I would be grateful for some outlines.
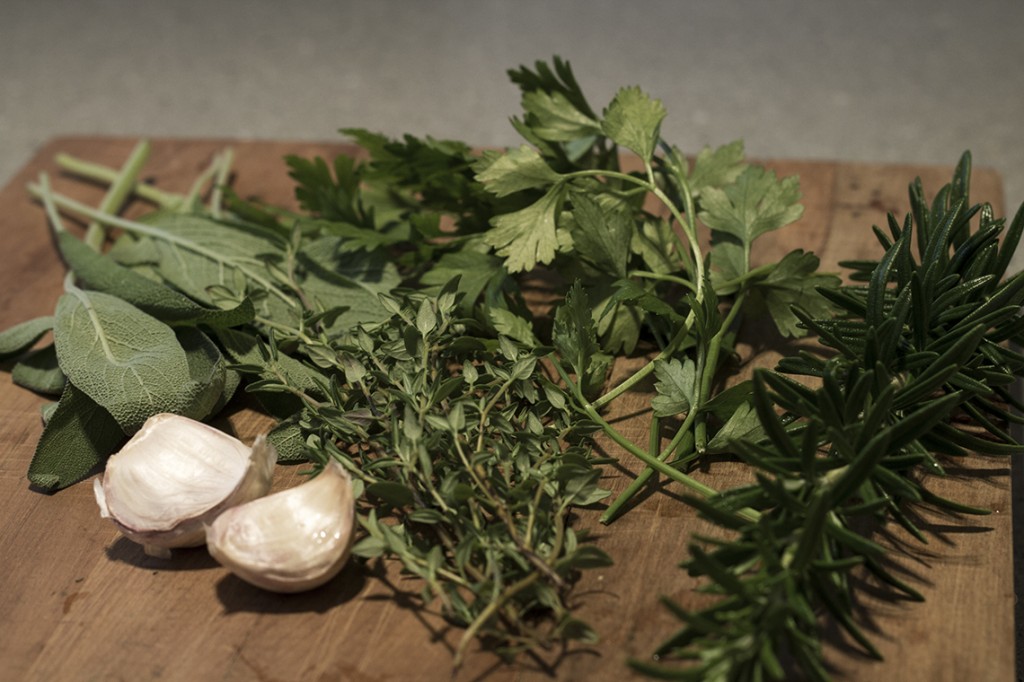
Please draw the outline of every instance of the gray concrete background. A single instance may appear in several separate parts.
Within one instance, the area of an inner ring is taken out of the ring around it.
[[[570,60],[593,105],[603,106],[621,85],[639,85],[664,102],[670,114],[662,129],[666,137],[687,152],[741,138],[755,157],[950,164],[969,148],[977,165],[995,167],[1004,177],[1008,213],[1024,202],[1024,4],[1021,0],[699,1],[639,0],[492,1],[312,0],[0,0],[0,185],[48,139],[62,133],[335,140],[337,128],[360,125],[392,135],[408,132],[487,145],[517,144],[518,138],[506,120],[518,112],[518,93],[505,77],[505,69],[558,54]]]
[[[0,0],[0,184],[53,135],[98,133],[149,136],[227,136],[332,140],[342,126],[364,126],[394,135],[405,132],[500,145],[519,142],[506,119],[518,111],[518,93],[505,77],[505,69],[558,54],[570,60],[593,104],[603,106],[621,85],[638,84],[668,106],[665,136],[688,152],[743,137],[752,156],[952,164],[966,148],[972,150],[976,164],[995,167],[1004,175],[1009,213],[1024,200],[1024,5],[1020,0],[766,1],[573,0],[560,2],[275,0]]]

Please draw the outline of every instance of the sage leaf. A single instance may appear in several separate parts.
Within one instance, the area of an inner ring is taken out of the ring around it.
[[[277,453],[277,462],[282,463],[288,463],[303,462],[308,460],[308,452],[301,427],[295,419],[280,421],[267,435],[267,441],[274,446]]]
[[[173,289],[125,267],[109,256],[98,253],[69,233],[61,231],[57,233],[57,244],[67,265],[86,288],[117,296],[159,319],[173,325],[194,324],[205,324],[211,326],[236,326],[251,321],[256,313],[249,298],[230,309],[209,308],[202,305]]]
[[[0,332],[0,359],[12,357],[26,351],[44,335],[53,328],[54,320],[52,316],[44,316],[22,322]]]
[[[145,222],[116,224],[130,232],[136,243],[120,244],[109,252],[122,263],[128,265],[149,263],[162,279],[194,300],[214,306],[218,303],[210,292],[229,290],[237,300],[259,291],[288,302],[291,296],[269,276],[266,263],[284,260],[284,246],[278,234],[258,226],[229,223],[198,215],[167,212],[158,212],[148,216]]]
[[[59,366],[54,345],[51,343],[30,353],[16,364],[12,370],[11,375],[14,384],[43,395],[60,395],[64,390],[66,379]]]
[[[325,309],[340,308],[340,312],[333,318],[328,333],[336,333],[347,330],[357,325],[382,321],[391,315],[380,302],[380,294],[388,294],[402,282],[397,269],[382,253],[346,252],[341,248],[345,240],[335,237],[326,237],[311,242],[299,252],[298,259],[306,273],[301,283],[301,288],[310,303]]]
[[[217,346],[205,333],[196,328],[186,327],[176,330],[176,335],[185,355],[189,373],[192,379],[199,388],[186,415],[198,420],[204,419],[215,413],[230,397],[231,390],[227,390],[226,360]]]
[[[108,411],[127,434],[136,431],[148,417],[161,412],[172,412],[200,419],[207,404],[209,387],[202,376],[199,380],[193,377],[188,357],[173,329],[121,299],[107,294],[70,288],[58,301],[55,318],[54,337],[59,365],[71,383]]]
[[[72,384],[68,382],[57,405],[48,418],[28,470],[28,477],[31,483],[44,490],[53,491],[64,488],[86,477],[104,463],[127,436],[116,420],[103,408]]]

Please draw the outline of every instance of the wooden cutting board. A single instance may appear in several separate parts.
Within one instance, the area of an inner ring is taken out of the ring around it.
[[[336,580],[311,593],[281,596],[263,593],[230,576],[201,549],[181,551],[169,562],[148,557],[99,517],[89,481],[51,496],[30,490],[25,474],[41,429],[39,410],[44,400],[11,384],[7,373],[0,374],[0,680],[351,680],[355,682],[421,680],[631,680],[625,659],[646,656],[678,625],[657,602],[662,594],[692,604],[694,584],[676,565],[685,558],[687,536],[699,525],[671,486],[662,486],[622,520],[608,527],[596,527],[594,512],[583,513],[582,523],[598,528],[602,545],[617,562],[612,568],[589,572],[578,588],[580,613],[603,637],[599,646],[573,648],[567,656],[526,657],[509,667],[488,652],[475,652],[458,674],[451,671],[451,651],[460,634],[433,613],[416,607],[417,586],[390,565],[351,563]],[[833,632],[827,651],[838,680],[1011,680],[1014,674],[1013,579],[1009,464],[1005,460],[975,459],[935,486],[936,492],[995,511],[989,517],[961,519],[924,511],[920,523],[931,539],[923,548],[893,531],[891,541],[904,549],[894,557],[907,579],[928,597],[925,604],[879,600],[869,585],[862,600],[862,619],[887,661],[877,664]],[[776,258],[795,247],[815,251],[826,269],[837,271],[838,260],[878,256],[870,225],[884,225],[885,212],[906,213],[906,185],[917,175],[932,192],[949,180],[950,168],[815,162],[770,162],[780,175],[799,174],[806,210],[799,224],[783,229],[760,258]],[[52,140],[0,193],[0,329],[53,310],[64,270],[52,247],[42,209],[27,197],[24,186],[44,170],[52,175],[56,189],[96,205],[103,190],[59,175],[52,157],[59,151],[115,167],[121,164],[135,143],[131,139],[75,137]],[[330,156],[345,147],[317,143],[156,140],[146,174],[161,188],[182,192],[213,154],[229,143],[236,153],[236,190],[275,204],[295,205],[282,155]],[[650,395],[639,391],[621,406],[624,433],[644,443]],[[1001,181],[993,171],[975,170],[972,197],[1002,207]],[[266,427],[267,420],[241,407],[227,421],[244,440]],[[618,491],[638,467],[626,454],[608,447],[609,454],[623,456],[622,470],[608,470],[606,485]],[[702,474],[713,485],[728,485],[731,469],[715,467]],[[295,484],[298,469],[279,467],[275,487]],[[770,350],[756,353],[747,365],[773,363]]]

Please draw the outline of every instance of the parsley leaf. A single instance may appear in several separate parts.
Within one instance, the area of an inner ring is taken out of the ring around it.
[[[791,307],[799,307],[815,318],[827,317],[833,309],[830,303],[816,291],[818,287],[835,288],[839,283],[839,277],[816,272],[820,260],[812,253],[796,250],[786,255],[765,278],[757,281],[751,288],[751,304],[767,309],[781,334],[792,337],[804,336],[805,332]]]
[[[477,171],[476,179],[497,197],[502,197],[527,189],[542,188],[558,181],[560,176],[550,167],[536,150],[524,144],[518,148],[502,153],[486,150],[475,167]]]
[[[696,400],[696,370],[695,363],[688,357],[684,361],[675,358],[668,360],[656,360],[654,370],[657,380],[655,387],[657,394],[653,399],[651,403],[654,415],[661,417],[668,417],[687,412]]]
[[[774,172],[758,166],[750,166],[739,175],[735,183],[722,188],[707,186],[703,190],[702,210],[699,216],[702,222],[712,230],[723,232],[737,238],[749,248],[749,244],[760,235],[780,228],[799,219],[803,213],[803,208],[798,202],[800,197],[798,177],[792,176],[778,181]]]
[[[660,136],[660,125],[666,115],[666,111],[661,101],[650,98],[637,87],[621,88],[605,111],[602,127],[606,135],[618,144],[634,152],[645,161],[650,161]]]
[[[594,199],[589,195],[581,192],[574,192],[571,196],[574,227],[571,231],[575,253],[597,269],[600,273],[622,278],[626,277],[629,252],[624,246],[629,243],[635,227],[630,218],[620,210],[606,210]]]
[[[484,236],[486,243],[492,247],[498,255],[505,258],[505,267],[511,273],[531,270],[538,264],[548,264],[553,260],[560,245],[556,217],[561,207],[565,190],[560,183],[553,186],[537,201],[520,210],[495,216],[491,222],[493,227]]]
[[[750,166],[744,160],[744,145],[742,139],[713,149],[706,147],[698,153],[689,176],[691,191],[694,197],[699,196],[705,188],[721,188],[733,183]]]

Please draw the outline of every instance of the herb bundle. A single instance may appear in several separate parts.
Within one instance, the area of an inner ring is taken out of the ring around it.
[[[777,372],[760,370],[754,375],[754,403],[765,438],[735,441],[736,454],[754,471],[756,483],[708,497],[687,500],[729,535],[696,539],[686,566],[691,574],[706,576],[719,601],[695,614],[666,602],[686,625],[655,652],[661,658],[697,659],[698,664],[677,668],[637,661],[633,666],[662,679],[702,680],[784,679],[788,674],[781,661],[790,661],[806,679],[828,679],[820,645],[822,609],[871,656],[881,657],[853,617],[857,596],[851,573],[863,569],[904,598],[921,601],[922,595],[885,566],[885,549],[862,533],[892,520],[921,542],[927,541],[908,511],[915,505],[928,504],[959,514],[989,513],[939,497],[928,489],[926,474],[942,474],[943,457],[1020,454],[1024,448],[1005,430],[1006,423],[1021,423],[1020,406],[1007,389],[1024,370],[1024,357],[1003,343],[1021,340],[1024,272],[1002,281],[1024,228],[1024,208],[1016,214],[1000,246],[997,238],[1005,226],[988,205],[969,205],[970,154],[964,154],[952,180],[928,206],[919,180],[910,189],[911,212],[902,224],[890,215],[888,232],[874,231],[885,252],[879,261],[846,263],[866,285],[853,284],[825,293],[843,312],[820,320],[798,311],[803,323],[817,334],[823,347],[781,360]],[[817,389],[792,379],[793,375],[818,379]],[[756,510],[755,518],[743,518],[737,510]]]
[[[1024,226],[1020,213],[999,245],[1003,223],[988,206],[969,206],[970,158],[965,155],[952,182],[929,205],[918,182],[911,189],[912,215],[874,231],[885,252],[880,261],[847,263],[861,286],[818,271],[818,258],[800,249],[758,266],[757,239],[801,218],[799,182],[746,161],[739,141],[688,158],[660,136],[665,109],[637,87],[622,88],[600,113],[588,103],[567,63],[557,58],[508,72],[522,94],[523,115],[512,122],[527,144],[500,152],[410,135],[396,141],[362,129],[344,130],[365,150],[365,158],[288,159],[300,212],[244,201],[227,187],[230,155],[218,156],[186,196],[171,195],[138,182],[145,144],[117,171],[64,157],[65,169],[111,186],[98,210],[52,193],[44,176],[32,190],[43,202],[70,274],[56,312],[0,333],[0,356],[20,356],[52,329],[53,343],[23,357],[13,368],[16,383],[57,395],[28,476],[39,487],[59,490],[89,474],[151,413],[173,411],[204,419],[217,414],[241,387],[278,421],[270,436],[283,461],[341,462],[358,482],[363,537],[355,554],[394,559],[422,583],[421,599],[465,631],[455,655],[458,663],[475,637],[509,654],[596,635],[571,614],[570,590],[582,569],[606,565],[611,559],[574,526],[571,509],[603,500],[592,438],[605,438],[646,466],[600,518],[610,524],[656,473],[689,488],[686,501],[723,530],[720,536],[694,538],[688,565],[721,599],[698,614],[667,603],[686,625],[657,651],[660,659],[696,660],[681,667],[633,661],[639,672],[677,679],[780,679],[794,666],[809,677],[823,678],[819,619],[826,612],[867,650],[875,651],[853,618],[851,570],[866,569],[907,597],[921,597],[884,567],[884,550],[857,529],[893,519],[919,537],[906,505],[935,503],[960,512],[979,512],[928,492],[922,473],[941,473],[942,457],[1019,452],[1004,425],[1018,407],[1007,390],[1024,363],[1004,342],[1020,339],[1024,278],[1002,279]],[[747,317],[770,319],[781,336],[816,335],[821,345],[725,390],[718,390]],[[608,407],[649,378],[655,380],[648,442],[633,443],[608,419]],[[734,454],[751,467],[753,484],[719,493],[691,474],[707,454]],[[644,356],[640,370],[609,386],[609,368],[621,356]],[[139,221],[117,216],[132,194],[157,205]],[[63,228],[60,210],[92,222],[81,240]]]

